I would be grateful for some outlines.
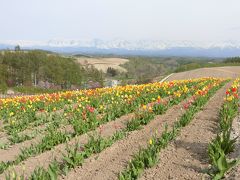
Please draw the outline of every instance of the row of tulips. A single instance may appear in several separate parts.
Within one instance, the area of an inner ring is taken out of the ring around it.
[[[66,105],[73,104],[81,106],[87,105],[95,107],[100,107],[104,108],[104,103],[114,101],[117,99],[125,99],[126,101],[130,101],[136,97],[142,94],[149,93],[156,91],[160,88],[166,90],[177,84],[185,83],[184,79],[183,81],[156,83],[140,85],[136,85],[120,86],[113,88],[103,88],[86,90],[62,92],[50,94],[44,94],[40,95],[19,97],[3,99],[0,99],[0,117],[2,120],[6,120],[10,117],[21,114],[29,113],[34,112],[50,112],[65,108]]]
[[[137,129],[140,127],[149,123],[149,121],[153,119],[155,115],[164,113],[166,109],[175,104],[177,104],[187,97],[192,95],[197,96],[203,96],[207,89],[213,86],[217,86],[219,83],[218,79],[209,78],[207,79],[202,79],[185,81],[182,85],[178,84],[178,88],[176,90],[172,84],[170,89],[166,90],[168,96],[169,94],[169,101],[164,101],[155,94],[155,97],[152,97],[148,100],[144,98],[140,100],[137,107],[139,108],[136,113],[132,120],[127,123],[126,128],[119,131],[111,137],[106,139],[104,138],[91,139],[84,147],[79,147],[77,144],[73,149],[68,147],[68,153],[64,155],[63,160],[60,162],[55,161],[51,163],[48,169],[46,170],[40,167],[35,170],[30,178],[30,179],[34,179],[34,177],[40,177],[46,179],[56,178],[58,175],[65,174],[71,169],[82,164],[84,159],[88,157],[94,153],[98,153],[112,144],[118,140],[123,138],[127,136],[129,132]],[[54,147],[57,143],[53,143],[52,139],[54,139],[58,142],[62,143],[65,142],[64,139],[70,140],[72,137],[65,134],[58,134],[55,130],[47,137],[51,137],[51,144],[45,144],[50,140],[46,138],[43,140],[44,145],[38,144],[37,147],[31,147],[31,149],[23,150],[27,152],[18,157],[25,157],[20,161],[26,160],[29,156],[29,154],[35,155],[41,153]],[[93,120],[87,119],[83,120],[82,117],[82,111],[80,110],[81,113],[74,115],[76,115],[75,119],[71,119],[71,123],[72,122],[77,124],[72,126],[76,127],[73,136],[80,135],[90,130],[90,129],[94,129],[100,125],[103,121],[95,121],[95,115]],[[17,160],[10,162],[2,164],[2,172],[10,167],[10,166],[19,164],[18,158]],[[10,178],[12,173],[14,177],[27,178],[23,175],[17,176],[15,172],[11,173],[7,175],[7,179]],[[84,109],[88,111],[87,116],[89,119],[89,115],[93,114],[92,109],[86,108]],[[87,123],[90,126],[82,126]],[[71,114],[70,118],[75,116]],[[140,109],[139,107],[139,103],[141,104]],[[172,88],[175,91],[171,91]],[[142,105],[143,101],[145,105]],[[96,124],[91,122],[96,122]],[[44,147],[49,147],[47,149]],[[45,149],[42,149],[43,146]]]
[[[0,99],[0,118],[3,120],[8,121],[9,118],[22,114],[41,112],[49,112],[56,111],[62,109],[72,108],[66,105],[72,104],[73,108],[80,107],[91,106],[94,108],[98,107],[103,110],[107,109],[111,102],[116,102],[120,99],[128,103],[135,99],[137,97],[144,94],[151,93],[159,91],[164,91],[168,92],[167,90],[172,87],[185,82],[177,81],[179,82],[157,83],[141,85],[137,85],[121,86],[113,88],[102,88],[93,90],[75,91],[71,91],[62,93],[49,94],[39,95],[27,97],[18,97],[10,99]]]
[[[75,117],[83,119],[87,119],[87,115],[96,117],[98,116],[102,116],[108,121],[127,113],[133,111],[137,108],[142,104],[146,104],[153,101],[163,98],[170,95],[177,96],[182,92],[189,88],[197,83],[204,82],[205,79],[198,80],[182,81],[166,83],[158,83],[136,86],[132,86],[131,91],[129,89],[127,95],[125,90],[129,88],[107,88],[114,92],[117,91],[117,93],[112,95],[108,95],[108,98],[104,97],[100,98],[100,97],[91,98],[88,102],[84,101],[73,106],[69,106],[65,108],[60,118],[72,119],[72,117]],[[5,124],[4,128],[8,134],[15,137],[17,133],[21,132],[28,128],[41,125],[52,121],[53,117],[52,113],[43,113],[37,116],[33,111],[30,113],[18,113],[16,116],[8,118],[8,124]],[[56,114],[61,114],[60,112]],[[122,89],[122,91],[118,90]]]
[[[164,83],[154,83],[156,84],[141,86],[118,87],[116,88],[107,88],[103,89],[91,90],[86,91],[87,96],[80,92],[81,97],[76,97],[77,101],[73,106],[67,106],[63,109],[66,116],[69,112],[72,113],[72,111],[80,111],[85,108],[92,111],[96,111],[100,113],[108,112],[109,109],[120,104],[126,103],[128,104],[132,102],[140,96],[144,99],[152,98],[150,97],[152,96],[146,97],[150,93],[159,93],[165,95],[168,89],[172,86],[177,87],[177,83],[176,85]],[[38,121],[43,123],[47,122],[41,119],[44,117],[36,113],[36,107],[38,102],[35,103],[36,106],[32,105],[28,111],[20,111],[12,109],[9,107],[2,106],[2,113],[6,115],[4,119],[8,124],[6,125],[7,129],[15,129],[15,127],[23,127],[18,130],[19,131],[25,130],[31,123],[35,124],[39,124]],[[26,106],[26,103],[16,103],[16,107]],[[62,107],[60,102],[58,107],[54,107],[52,111],[55,111],[61,107]],[[45,116],[47,115],[46,111],[42,111]],[[11,111],[7,116],[6,111]],[[76,92],[72,90],[72,94],[76,94]],[[15,98],[16,102],[18,102],[19,98]],[[71,96],[69,95],[68,97],[73,97],[73,95]],[[97,91],[99,93],[93,93]]]
[[[240,105],[238,92],[240,88],[240,79],[236,79],[233,83],[231,87],[226,91],[226,95],[224,103],[221,108],[219,115],[219,122],[220,132],[218,133],[216,138],[209,144],[208,151],[210,162],[212,166],[210,170],[210,174],[212,178],[212,179],[217,180],[222,179],[227,171],[231,169],[233,167],[238,163],[240,162],[240,156],[239,159],[229,160],[228,157],[229,153],[233,152],[236,144],[237,137],[235,138],[231,137],[231,133],[233,121],[239,112],[239,105]]]

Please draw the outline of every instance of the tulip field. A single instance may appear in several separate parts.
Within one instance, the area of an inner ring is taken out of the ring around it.
[[[210,138],[205,145],[206,166],[210,167],[205,174],[214,179],[220,179],[238,163],[237,159],[229,160],[228,154],[233,151],[238,139],[232,139],[230,134],[233,121],[239,112],[239,93],[240,79],[207,78],[203,78],[137,85],[119,86],[115,87],[73,91],[0,99],[0,122],[1,126],[0,137],[0,179],[39,180],[72,179],[114,179],[127,180],[140,178],[145,179],[157,179],[157,175],[161,170],[158,166],[162,163],[160,154],[168,151],[168,147],[178,139],[188,126],[193,124],[198,114],[205,111],[208,104],[215,96],[219,104],[215,106],[219,120],[215,121],[216,130]],[[169,179],[161,174],[160,179],[165,179]],[[206,113],[206,117],[212,115]]]

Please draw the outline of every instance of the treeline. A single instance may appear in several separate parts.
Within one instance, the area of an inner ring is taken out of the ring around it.
[[[211,67],[214,65],[210,64],[206,64],[193,62],[188,64],[183,64],[181,65],[177,68],[176,68],[175,72],[182,72],[196,69],[206,67]]]
[[[228,58],[222,62],[226,63],[240,63],[240,57],[233,57],[232,58]]]
[[[129,61],[121,66],[125,68],[127,71],[124,75],[125,77],[130,79],[134,79],[138,84],[151,82],[154,77],[162,75],[165,73],[166,73],[167,69],[165,65],[159,61],[144,57],[130,57]]]
[[[64,89],[71,87],[71,85],[80,86],[89,81],[103,82],[103,77],[102,73],[93,67],[83,67],[74,60],[76,59],[63,57],[55,54],[50,54],[43,51],[38,50],[28,51],[22,51],[19,50],[15,51],[2,51],[0,54],[0,87],[12,87],[22,85],[26,86],[30,86],[37,85],[40,81],[44,82],[48,82],[60,86]]]
[[[240,57],[231,57],[233,58],[228,58],[221,60],[214,60],[216,59],[210,60],[205,60],[191,61],[182,63],[176,68],[174,72],[180,72],[192,70],[200,68],[214,67],[229,66],[240,66]]]

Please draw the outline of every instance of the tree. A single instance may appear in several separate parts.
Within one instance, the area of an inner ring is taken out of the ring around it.
[[[95,68],[93,67],[84,67],[78,63],[75,59],[63,57],[55,54],[50,54],[46,52],[38,50],[39,51],[33,50],[35,51],[17,51],[13,52],[9,51],[0,54],[0,84],[7,83],[8,86],[25,85],[30,86],[37,85],[39,81],[47,82],[47,81],[63,87],[64,88],[69,88],[73,85],[80,86],[84,81],[86,82],[90,80],[96,82],[103,83],[103,73]]]
[[[20,45],[16,45],[18,46],[15,46],[14,50],[15,48],[15,51],[20,51],[21,49],[20,50]]]
[[[240,63],[240,57],[233,57],[232,58],[228,58],[222,62],[226,63]]]
[[[107,70],[107,74],[108,74],[113,77],[117,75],[118,74],[117,70],[111,67],[108,67]]]

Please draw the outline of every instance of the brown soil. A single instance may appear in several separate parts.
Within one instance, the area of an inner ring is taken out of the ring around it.
[[[177,80],[188,79],[199,78],[204,77],[208,77],[225,78],[235,78],[240,76],[240,66],[236,66],[230,67],[231,66],[227,67],[221,67],[207,68],[203,68],[189,71],[177,73],[175,73],[166,80],[167,81]]]
[[[126,138],[115,143],[110,147],[106,149],[99,154],[95,155],[91,157],[85,161],[82,167],[79,167],[69,173],[67,177],[61,177],[64,179],[85,179],[83,180],[90,179],[104,179],[102,180],[111,179],[118,179],[118,173],[122,171],[126,166],[134,154],[138,152],[140,147],[146,147],[150,138],[154,135],[157,130],[160,135],[163,130],[166,123],[171,127],[176,120],[176,119],[180,117],[183,113],[182,107],[185,102],[183,102],[178,105],[174,106],[168,110],[167,110],[166,114],[157,116],[149,124],[145,126],[140,130],[131,132]]]
[[[237,141],[236,143],[235,150],[234,152],[230,154],[230,158],[232,159],[236,159],[240,158],[240,114],[239,116],[235,118],[233,122],[232,135],[233,138],[237,137]],[[235,180],[240,179],[240,164],[238,165],[231,170],[230,171],[226,176],[226,179]],[[240,108],[239,111],[240,113]]]
[[[220,90],[209,100],[208,104],[204,107],[202,111],[197,114],[191,123],[182,130],[180,134],[177,138],[175,142],[171,143],[167,148],[160,153],[160,163],[155,167],[146,170],[140,179],[200,179],[208,177],[204,172],[209,167],[208,158],[208,154],[207,152],[208,144],[216,135],[218,128],[218,114],[225,94],[226,86]],[[227,83],[227,87],[229,87],[231,83]]]
[[[25,141],[21,143],[13,145],[13,146],[8,149],[4,150],[5,149],[0,149],[0,161],[7,162],[7,161],[11,161],[17,159],[15,158],[19,153],[20,155],[21,149],[26,148],[31,146],[31,144],[36,144],[40,142],[42,137],[37,137],[36,139]]]

